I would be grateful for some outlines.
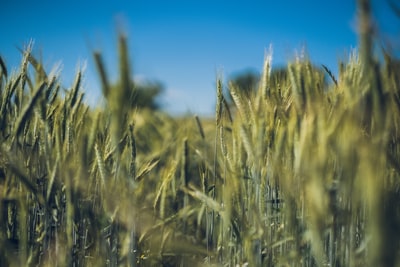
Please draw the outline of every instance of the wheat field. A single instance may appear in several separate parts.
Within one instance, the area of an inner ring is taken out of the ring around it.
[[[336,76],[326,66],[316,67],[305,54],[286,64],[285,75],[273,75],[271,50],[264,58],[264,67],[258,87],[248,95],[234,83],[226,83],[218,77],[216,83],[216,107],[214,119],[191,116],[173,117],[161,111],[134,108],[135,85],[132,81],[126,38],[121,34],[118,40],[119,74],[118,83],[110,83],[106,65],[100,52],[93,55],[106,104],[94,107],[84,104],[83,74],[79,69],[70,88],[61,87],[59,70],[46,71],[32,53],[32,45],[28,44],[22,55],[21,64],[11,74],[4,58],[0,59],[0,266],[399,266],[400,212],[400,62],[383,49],[380,56],[375,54],[369,24],[368,1],[360,0],[359,50],[351,52],[347,61],[339,62],[339,72]]]

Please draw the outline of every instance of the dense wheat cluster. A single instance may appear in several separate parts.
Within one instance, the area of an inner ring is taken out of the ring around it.
[[[12,73],[0,56],[0,266],[335,266],[399,266],[400,214],[400,71],[397,59],[384,52],[382,61],[374,57],[368,26],[361,28],[359,53],[354,51],[346,62],[342,61],[336,78],[327,67],[316,68],[305,55],[288,64],[284,75],[271,75],[272,51],[265,56],[263,73],[256,91],[246,94],[233,83],[224,85],[222,79],[217,79],[215,118],[184,117],[175,118],[161,112],[135,108],[135,89],[129,64],[126,38],[119,36],[119,81],[111,85],[100,53],[93,54],[107,104],[91,108],[83,102],[82,73],[77,71],[74,84],[65,90],[60,84],[57,69],[48,73],[31,52],[31,44],[26,47],[19,67]],[[369,22],[367,6],[361,6],[360,24]]]

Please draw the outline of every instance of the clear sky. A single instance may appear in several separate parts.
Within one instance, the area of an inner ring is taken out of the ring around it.
[[[47,70],[51,70],[55,63],[62,62],[62,81],[65,86],[70,86],[77,67],[86,63],[85,82],[86,102],[97,103],[101,98],[100,87],[91,52],[99,49],[103,54],[110,76],[116,75],[117,63],[116,37],[119,28],[126,33],[128,37],[134,79],[156,80],[163,83],[166,89],[162,97],[162,102],[166,110],[175,114],[189,112],[204,115],[213,113],[215,102],[215,81],[217,73],[222,73],[225,78],[245,70],[261,71],[265,51],[272,43],[274,67],[284,64],[305,46],[311,59],[317,64],[323,63],[333,70],[337,71],[337,60],[346,58],[349,51],[357,46],[356,21],[356,1],[346,0],[315,1],[311,0],[294,1],[284,0],[242,0],[238,1],[206,0],[115,0],[111,1],[59,0],[0,0],[0,53],[9,67],[17,67],[22,56],[16,47],[24,47],[31,38],[35,41],[34,51],[35,55],[42,58]],[[376,18],[383,31],[400,37],[400,20],[390,11],[386,0],[374,0],[373,5]]]

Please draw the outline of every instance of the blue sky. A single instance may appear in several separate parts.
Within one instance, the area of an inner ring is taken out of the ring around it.
[[[35,41],[34,54],[42,58],[48,72],[57,63],[62,62],[62,81],[65,86],[71,86],[76,66],[81,66],[86,62],[85,82],[86,102],[91,103],[99,103],[101,96],[99,83],[91,52],[99,49],[103,54],[110,75],[115,76],[117,67],[116,40],[118,29],[122,29],[128,37],[134,79],[158,80],[164,84],[165,90],[161,100],[166,110],[174,114],[181,114],[186,112],[208,115],[213,113],[215,102],[215,79],[219,72],[226,78],[246,70],[261,71],[265,51],[272,43],[274,67],[283,65],[305,46],[311,59],[317,64],[323,63],[335,72],[339,59],[346,59],[349,51],[357,46],[356,21],[356,1],[346,0],[327,1],[251,0],[236,1],[208,0],[195,1],[171,0],[136,0],[92,1],[76,0],[62,1],[38,0],[34,1],[12,0],[0,0],[0,30],[2,38],[0,45],[0,53],[9,67],[17,67],[20,61],[21,55],[15,47],[24,47],[31,38]],[[400,22],[389,9],[386,1],[374,0],[373,5],[377,21],[386,37],[400,36]]]

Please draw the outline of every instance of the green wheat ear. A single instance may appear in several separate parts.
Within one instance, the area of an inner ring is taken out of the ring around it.
[[[332,80],[336,86],[336,87],[338,86],[338,82],[336,78],[333,74],[328,68],[328,67],[323,64],[322,65],[322,66],[326,72],[327,72],[329,76]]]
[[[36,103],[44,90],[46,88],[47,84],[46,82],[42,82],[34,92],[31,98],[31,99],[26,106],[25,106],[20,115],[16,121],[13,136],[15,137],[19,136],[23,128],[29,117],[32,113],[33,108]]]
[[[101,54],[98,52],[94,52],[94,58],[97,70],[100,77],[101,83],[102,92],[105,98],[107,99],[109,96],[110,92],[110,88],[108,79]]]
[[[196,115],[195,114],[195,119],[197,127],[199,131],[200,135],[203,140],[205,139],[205,135],[204,130],[201,123],[200,118]]]
[[[5,64],[3,59],[0,55],[0,67],[2,72],[0,78],[1,79],[3,75],[5,78],[6,81],[8,77],[7,67],[6,69],[6,64]]]

